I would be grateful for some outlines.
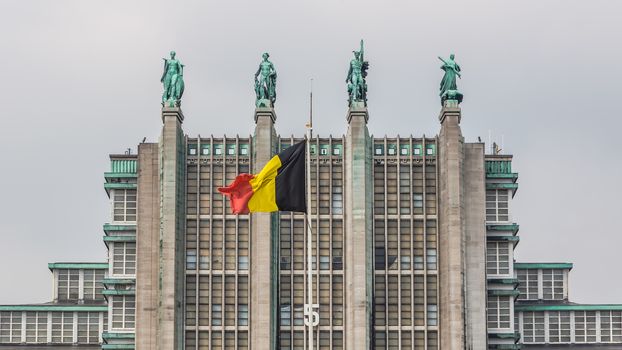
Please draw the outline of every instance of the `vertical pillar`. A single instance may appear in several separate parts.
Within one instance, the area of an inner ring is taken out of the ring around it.
[[[373,282],[372,225],[373,196],[372,159],[371,143],[367,128],[368,114],[367,108],[362,104],[355,103],[349,108],[347,116],[348,126],[345,149],[345,211],[344,240],[345,268],[344,343],[344,349],[371,349],[371,333],[372,329],[371,318]]]
[[[461,112],[457,102],[452,100],[446,100],[440,113],[441,131],[439,137],[440,199],[439,255],[440,303],[439,301],[440,321],[439,333],[440,343],[440,349],[449,349],[456,350],[465,349],[465,327],[464,312],[465,308],[463,271],[464,267],[464,226],[463,163],[463,139],[460,127]]]
[[[466,341],[471,349],[487,349],[486,288],[486,238],[485,215],[485,178],[484,143],[465,143],[464,148],[465,161],[464,166],[464,191],[466,207],[465,216],[465,288],[466,292],[465,299],[465,306],[466,314],[465,321]]]
[[[141,143],[138,147],[138,195],[137,202],[138,208],[136,245],[137,243],[136,303],[135,344],[137,350],[156,350],[158,297],[159,275],[159,253],[160,205],[159,145],[155,143]]]
[[[249,280],[250,296],[250,304],[249,309],[250,315],[250,340],[249,345],[252,350],[272,350],[276,348],[278,331],[277,319],[278,303],[278,237],[272,213],[252,213],[251,217],[252,223],[250,238],[250,276]],[[274,127],[276,116],[274,109],[269,107],[257,107],[255,111],[255,119],[256,125],[254,139],[254,173],[258,173],[267,162],[273,157],[276,143],[276,135]]]
[[[176,107],[164,107],[162,111],[162,118],[164,124],[160,141],[160,193],[161,197],[160,214],[159,247],[159,277],[157,328],[157,350],[176,350],[181,349],[183,342],[183,308],[184,268],[183,263],[184,259],[185,201],[185,145],[181,124],[184,118],[181,109]]]

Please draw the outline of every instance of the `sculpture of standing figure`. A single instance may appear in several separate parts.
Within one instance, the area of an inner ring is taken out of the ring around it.
[[[368,62],[364,60],[364,44],[362,39],[360,42],[360,51],[353,51],[354,55],[354,59],[351,60],[347,77],[345,82],[348,84],[349,104],[351,107],[354,102],[364,102],[364,105],[367,106],[367,97],[366,99],[367,86],[366,82],[367,70],[369,66]]]
[[[447,60],[445,60],[440,57],[438,57],[443,63],[440,68],[445,72],[442,80],[440,84],[440,90],[441,104],[446,100],[457,100],[459,104],[461,101],[462,103],[463,95],[457,90],[456,77],[461,78],[460,67],[454,60],[455,56],[454,54],[450,54],[450,58]]]
[[[161,81],[163,84],[164,90],[162,98],[162,104],[164,105],[168,102],[169,107],[179,106],[181,102],[181,98],[184,91],[183,71],[184,65],[179,60],[175,58],[176,54],[175,51],[170,51],[170,59],[163,58],[164,62],[164,69]]]
[[[276,85],[277,73],[272,62],[268,60],[270,54],[266,52],[262,56],[263,60],[259,65],[257,72],[255,74],[255,81],[256,103],[256,107],[274,107],[276,99]]]

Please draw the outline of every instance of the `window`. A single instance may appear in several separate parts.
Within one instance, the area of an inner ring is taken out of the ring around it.
[[[427,257],[426,255],[427,268],[430,270],[436,270],[437,268],[437,254],[436,249],[427,249]]]
[[[422,154],[421,149],[421,145],[414,145],[413,150],[413,154],[418,156]]]
[[[596,341],[596,311],[574,311],[575,331],[575,343],[590,343]]]
[[[58,271],[58,300],[79,300],[79,270],[73,269],[62,269]]]
[[[337,145],[333,146],[333,155],[336,155],[337,156],[341,154],[341,147],[340,145]]]
[[[487,267],[487,275],[510,275],[510,248],[509,243],[505,242],[487,242],[487,257],[486,261]]]
[[[114,189],[113,192],[113,220],[116,222],[136,222],[136,189]]]
[[[51,335],[53,343],[73,343],[73,312],[53,312],[52,315],[52,333]]]
[[[222,155],[222,145],[218,144],[219,145],[214,145],[214,154],[217,155]]]
[[[517,271],[517,275],[519,280],[519,286],[518,288],[520,293],[519,300],[539,300],[538,291],[538,269],[522,269]]]
[[[435,145],[431,144],[432,145],[426,145],[426,155],[434,155],[435,153]]]
[[[328,155],[328,149],[322,145],[320,149],[320,155]]]
[[[218,326],[222,325],[222,308],[221,304],[212,304],[212,326]]]
[[[283,304],[285,305],[281,305],[280,312],[280,324],[284,326],[290,326],[291,324],[291,308],[289,304]]]
[[[201,145],[201,154],[204,155],[209,155],[210,153],[210,145],[208,144],[203,144],[205,145]]]
[[[240,155],[248,155],[249,145],[245,144],[241,144],[239,149]]]
[[[22,327],[22,311],[16,312],[0,312],[0,343],[21,343]]]
[[[615,342],[617,343],[622,342],[622,311],[600,311],[600,322],[601,328],[600,332],[601,336],[601,342],[607,343],[608,342]]]
[[[522,338],[524,343],[544,343],[545,341],[544,312],[523,312],[523,334]]]
[[[235,145],[227,145],[227,155],[229,155],[231,156],[236,154],[236,150]]]
[[[406,156],[410,153],[407,152],[409,151],[408,146],[406,146],[402,145],[400,149],[400,155],[405,156]]]
[[[505,222],[509,221],[509,209],[508,211],[509,191],[507,190],[486,190],[486,221],[493,222]]]
[[[389,145],[388,148],[388,154],[391,155],[395,155],[396,153],[396,146],[394,145]]]
[[[105,274],[105,270],[84,270],[84,293],[83,300],[102,300],[103,298],[102,292],[103,288],[103,281]]]
[[[488,328],[497,330],[502,329],[512,329],[511,320],[511,311],[510,307],[512,302],[511,297],[505,296],[488,296],[487,308],[488,316]]]
[[[436,326],[437,324],[437,305],[433,304],[428,304],[427,307],[427,321],[429,326]]]
[[[238,269],[241,270],[248,270],[249,266],[249,263],[248,256],[238,256]]]
[[[543,299],[546,300],[564,300],[564,271],[559,269],[542,269],[542,277]]]
[[[384,149],[382,145],[375,145],[374,155],[375,154],[377,156],[383,155],[384,153]]]
[[[191,155],[196,155],[197,153],[197,145],[193,144],[189,144],[191,145],[188,145],[188,154]]]
[[[187,249],[186,252],[186,269],[188,270],[192,270],[196,269],[197,256],[196,255],[196,249]]]
[[[113,242],[113,274],[118,275],[135,275],[136,271],[136,243],[132,242]]]
[[[114,296],[112,302],[112,329],[133,329],[135,325],[135,296]]]
[[[248,324],[248,305],[246,304],[239,304],[238,307],[238,325],[245,326],[249,325]]]
[[[414,208],[423,208],[423,194],[418,194],[414,193],[413,196],[413,204]]]
[[[569,312],[549,311],[548,314],[549,340],[550,343],[569,343],[571,340],[570,313]]]
[[[95,312],[78,312],[77,339],[78,343],[85,344],[90,343],[95,344],[99,343],[99,314]]]

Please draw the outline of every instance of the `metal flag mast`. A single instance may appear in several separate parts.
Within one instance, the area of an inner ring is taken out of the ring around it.
[[[312,101],[312,87],[313,79],[311,79],[310,102],[310,110],[309,121],[307,125],[306,160],[306,180],[307,192],[306,196],[307,206],[305,214],[305,220],[307,224],[307,302],[304,309],[305,319],[305,323],[308,327],[308,350],[314,350],[314,337],[313,327],[319,325],[319,314],[314,310],[320,306],[317,304],[313,304],[313,275],[312,242],[312,230],[310,214],[311,208],[311,187],[310,146],[312,135]]]

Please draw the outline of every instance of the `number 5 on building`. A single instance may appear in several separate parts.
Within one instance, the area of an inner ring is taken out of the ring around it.
[[[314,304],[310,305],[305,303],[304,308],[304,312],[305,318],[304,322],[305,326],[309,326],[309,321],[311,318],[312,326],[316,327],[319,323],[319,315],[318,311],[313,310],[315,309],[319,309],[319,304]]]

